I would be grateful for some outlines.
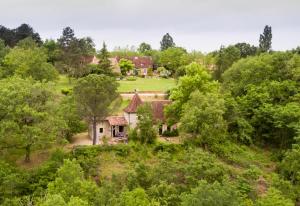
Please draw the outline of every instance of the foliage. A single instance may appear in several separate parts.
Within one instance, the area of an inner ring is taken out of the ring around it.
[[[51,64],[47,62],[48,57],[44,49],[37,47],[33,41],[34,40],[25,39],[20,41],[16,47],[10,50],[10,51],[5,57],[3,61],[3,68],[0,74],[2,77],[6,77],[14,75],[14,74],[19,75],[24,78],[31,77],[36,80],[42,81],[44,80],[49,81],[57,79],[58,75],[57,71]],[[32,45],[28,47],[28,43]]]
[[[137,112],[138,123],[137,124],[137,132],[138,140],[143,144],[149,144],[154,143],[157,136],[156,131],[153,127],[154,121],[153,123],[153,118],[151,106],[149,104],[146,104],[139,106]]]
[[[92,124],[93,128],[93,144],[97,144],[96,129],[96,123],[107,116],[110,110],[109,106],[110,106],[112,101],[116,99],[119,96],[116,92],[118,85],[112,77],[101,75],[91,74],[87,76],[78,80],[78,81],[74,88],[74,95],[76,103],[78,107],[78,110],[81,116],[87,120],[88,122]]]
[[[235,46],[230,46],[226,47],[221,47],[217,54],[216,59],[216,70],[214,71],[214,75],[217,80],[219,80],[221,79],[221,75],[229,68],[230,68],[232,64],[236,61],[240,59],[241,55],[239,48],[238,48]]]
[[[197,90],[191,94],[190,99],[184,104],[183,109],[183,114],[180,120],[181,124],[180,127],[182,131],[191,134],[194,138],[198,137],[197,138],[200,144],[206,147],[213,147],[214,145],[221,144],[225,140],[226,134],[226,123],[223,118],[223,115],[225,112],[224,100],[216,93],[209,93],[205,94]]]
[[[90,37],[82,38],[79,39],[75,37],[74,31],[69,27],[63,29],[62,36],[57,40],[59,45],[60,50],[62,51],[60,56],[61,56],[60,60],[57,62],[57,66],[59,66],[61,70],[68,74],[69,77],[73,77],[78,78],[84,76],[89,72],[86,68],[89,63],[88,61],[89,57],[95,54],[95,47],[94,43]]]
[[[161,54],[160,61],[161,65],[174,74],[179,67],[187,64],[186,57],[187,59],[187,53],[185,49],[178,47],[171,47],[169,48],[164,50]]]
[[[279,191],[273,188],[269,188],[269,189],[266,196],[259,199],[256,204],[258,206],[293,206],[294,204],[291,200],[283,197]]]
[[[139,45],[138,52],[140,52],[142,54],[146,54],[150,51],[152,50],[151,45],[144,42],[143,42]]]
[[[272,42],[272,30],[271,26],[266,25],[264,29],[263,34],[260,35],[259,42],[259,48],[261,52],[267,52],[271,50]]]
[[[17,77],[12,77],[0,81],[0,106],[0,116],[1,120],[0,125],[1,149],[24,149],[26,155],[25,160],[30,161],[31,150],[35,147],[41,148],[54,141],[59,134],[59,128],[57,127],[59,122],[54,116],[50,115],[49,105],[46,105],[50,99],[50,94],[44,84],[36,83],[32,80],[28,79],[24,80]]]
[[[171,105],[166,108],[166,113],[171,123],[177,122],[183,114],[183,107],[186,102],[190,99],[190,94],[197,90],[198,90],[204,93],[216,91],[217,89],[217,83],[213,81],[211,75],[200,65],[196,63],[192,63],[186,67],[186,76],[180,77],[177,86],[173,89],[171,91],[170,99],[173,101]]]
[[[239,49],[241,58],[245,58],[249,56],[253,56],[256,55],[258,48],[254,46],[247,43],[238,43],[234,45],[235,47]]]
[[[163,37],[161,43],[160,41],[161,47],[161,51],[163,51],[171,47],[175,47],[175,44],[172,37],[171,37],[169,33],[166,33]]]
[[[135,66],[132,62],[131,60],[126,59],[122,58],[121,60],[120,58],[119,64],[121,71],[122,75],[126,75],[128,71],[133,70],[133,69]]]
[[[109,53],[108,51],[105,43],[103,43],[103,46],[98,56],[99,60],[99,64],[94,68],[96,69],[92,69],[91,73],[98,74],[104,74],[110,76],[112,76],[112,70],[111,61],[109,59]]]
[[[297,184],[300,185],[300,167],[300,148],[299,139],[298,137],[298,142],[295,144],[293,144],[292,149],[288,150],[285,154],[280,166],[281,171],[284,177],[290,180],[293,184]]]
[[[241,138],[251,143],[253,139],[257,142],[264,143],[271,141],[274,145],[285,148],[292,143],[297,130],[297,125],[300,119],[300,107],[297,102],[299,90],[297,85],[298,77],[296,74],[299,66],[299,56],[286,53],[279,52],[271,54],[262,54],[259,56],[240,60],[224,73],[223,77],[224,81],[224,89],[231,93],[234,99],[227,98],[228,114],[231,113],[225,117],[229,119],[229,129],[245,137]],[[252,134],[255,138],[249,136]]]
[[[3,39],[5,43],[5,45],[12,47],[13,47],[20,41],[28,37],[31,37],[36,43],[40,45],[42,42],[39,34],[35,32],[31,26],[27,24],[21,24],[20,26],[14,29],[9,29],[1,25],[0,26],[0,39]]]
[[[204,206],[208,205],[213,206],[235,206],[241,205],[241,199],[235,189],[231,185],[227,183],[223,183],[221,184],[217,182],[210,184],[205,181],[199,181],[198,185],[196,188],[192,189],[191,194],[183,194],[181,198],[182,198],[182,206]]]

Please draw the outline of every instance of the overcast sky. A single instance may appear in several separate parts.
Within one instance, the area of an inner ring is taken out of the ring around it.
[[[227,45],[239,42],[248,42],[258,46],[259,35],[266,24],[271,25],[273,32],[273,50],[280,50],[290,49],[300,45],[300,0],[0,0],[0,24],[13,29],[22,23],[28,23],[40,34],[43,39],[50,38],[56,39],[60,36],[63,28],[69,26],[74,29],[77,36],[91,36],[98,48],[104,40],[111,50],[118,45],[122,47],[136,45],[144,41],[151,44],[155,48],[159,48],[159,42],[165,33],[169,32],[178,46],[182,46],[190,50],[199,50],[207,52],[217,49],[222,45]]]

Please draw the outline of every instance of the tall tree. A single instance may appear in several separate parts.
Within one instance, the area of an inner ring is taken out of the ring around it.
[[[57,130],[55,117],[50,115],[48,102],[50,98],[50,94],[43,84],[34,82],[33,80],[25,80],[18,77],[13,77],[11,78],[7,78],[0,81],[0,145],[0,149],[10,149],[8,150],[20,149],[25,151],[25,159],[28,163],[30,160],[30,155],[33,148],[42,148],[50,143],[55,141],[58,129]]]
[[[78,80],[78,81],[74,88],[74,95],[76,103],[77,103],[78,109],[82,117],[86,119],[88,122],[92,124],[93,132],[93,144],[97,144],[96,128],[97,122],[106,117],[110,110],[109,106],[111,105],[112,101],[118,97],[118,93],[116,91],[118,85],[114,78],[102,75],[91,74],[89,75]]]
[[[170,99],[174,102],[166,108],[166,113],[172,124],[178,122],[181,117],[183,109],[184,104],[190,100],[190,94],[197,90],[198,90],[204,93],[216,91],[218,83],[214,81],[211,76],[203,66],[193,62],[189,65],[185,67],[185,73],[187,74],[179,78],[177,86],[171,90]]]
[[[100,74],[104,74],[110,76],[112,75],[112,67],[111,62],[109,58],[109,53],[106,46],[105,42],[103,42],[103,46],[98,56],[99,60],[99,64],[93,69],[91,73]]]
[[[166,33],[163,37],[161,43],[160,41],[161,47],[161,49],[162,51],[167,49],[171,47],[174,47],[175,45],[175,44],[172,37],[171,37],[169,33]]]
[[[260,35],[259,42],[259,47],[261,52],[267,52],[271,50],[272,44],[272,30],[271,26],[266,25],[264,29],[263,34]]]
[[[147,43],[144,42],[140,44],[138,49],[138,53],[139,52],[142,54],[146,54],[150,51],[152,50],[151,45]]]
[[[0,39],[3,39],[5,42],[5,44],[11,47],[13,47],[20,41],[28,37],[30,37],[39,45],[43,44],[42,43],[41,39],[39,34],[35,32],[31,26],[27,24],[23,24],[18,27],[14,29],[9,29],[5,27],[0,25]]]
[[[63,33],[62,35],[58,40],[59,45],[62,51],[61,60],[60,69],[68,74],[69,77],[74,77],[78,78],[83,76],[88,73],[86,65],[87,66],[90,62],[88,62],[89,57],[94,55],[95,53],[94,44],[91,38],[87,37],[87,38],[76,39],[74,32],[70,27],[67,27],[63,29]]]
[[[214,71],[214,75],[215,79],[219,80],[221,79],[221,75],[229,68],[230,68],[235,61],[239,60],[241,56],[240,51],[237,47],[233,46],[224,47],[222,46],[218,52],[216,58],[216,68]]]

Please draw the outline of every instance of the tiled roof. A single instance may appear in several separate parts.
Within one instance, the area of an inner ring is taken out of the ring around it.
[[[152,57],[148,56],[136,56],[132,57],[125,57],[125,59],[131,60],[135,66],[135,68],[139,69],[144,68],[153,68],[153,64]],[[122,58],[118,57],[117,58],[118,61]]]
[[[144,103],[142,101],[141,99],[137,93],[135,94],[134,95],[131,101],[128,106],[124,109],[125,112],[130,113],[136,113],[137,111],[138,106]]]
[[[163,100],[159,101],[152,101],[151,104],[152,111],[154,120],[157,121],[165,121],[164,110],[165,106],[170,104],[172,102],[169,100]]]
[[[121,116],[110,116],[105,119],[109,122],[109,124],[112,126],[118,125],[123,126],[128,124],[125,118]]]

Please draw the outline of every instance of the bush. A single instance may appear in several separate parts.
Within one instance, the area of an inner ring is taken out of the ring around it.
[[[61,93],[67,96],[68,95],[72,92],[72,89],[68,88],[63,88],[62,90],[61,88]]]
[[[152,68],[148,68],[147,71],[147,75],[149,76],[153,76],[153,69]]]
[[[178,129],[173,129],[175,130],[167,130],[163,132],[162,136],[169,137],[175,137],[179,135]]]
[[[137,79],[137,78],[133,76],[130,76],[125,79],[128,81],[136,81]]]
[[[181,149],[182,151],[182,146],[177,144],[171,144],[163,143],[159,142],[161,143],[157,143],[154,148],[153,151],[157,153],[158,152],[167,152],[173,154],[179,152]]]

